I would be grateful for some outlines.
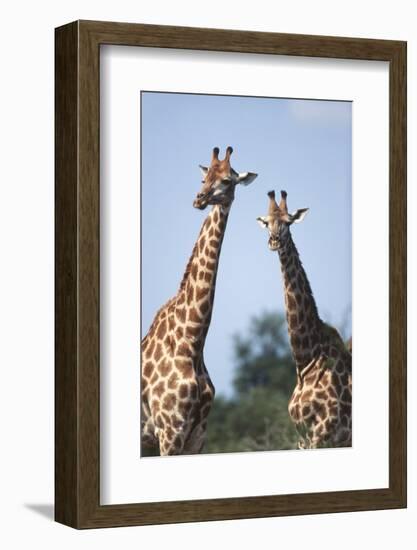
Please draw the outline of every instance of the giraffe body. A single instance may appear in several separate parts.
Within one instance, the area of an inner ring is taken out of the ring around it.
[[[271,191],[269,213],[267,217],[258,219],[261,224],[268,227],[270,233],[269,248],[278,251],[284,283],[284,288],[287,322],[292,352],[297,372],[297,383],[289,403],[289,414],[300,436],[299,447],[304,448],[352,446],[352,434],[351,405],[352,401],[352,358],[337,330],[329,326],[320,319],[308,279],[291,235],[289,227],[293,222],[301,221],[307,209],[297,211],[292,215],[288,214],[286,202],[286,193],[282,191],[282,197],[279,207],[275,201],[275,194]]]
[[[289,403],[289,413],[300,436],[299,444],[300,448],[314,448],[324,446],[333,447],[352,446],[352,436],[351,403],[352,399],[351,390],[352,379],[351,374],[351,357],[348,351],[342,348],[344,345],[342,339],[335,336],[326,342],[325,338],[319,345],[323,352],[318,358],[314,357],[308,365],[300,373],[297,377],[297,384]]]
[[[212,162],[209,169],[202,167],[204,175],[203,188],[193,203],[196,208],[203,209],[209,204],[213,206],[205,220],[187,266],[178,293],[158,311],[148,332],[142,341],[141,429],[143,446],[159,445],[160,455],[193,454],[201,452],[205,441],[207,421],[215,391],[204,362],[203,349],[211,319],[219,258],[230,209],[234,196],[234,188],[237,183],[250,183],[257,175],[249,173],[239,175],[229,166],[232,148],[228,147],[224,161],[218,161],[218,149],[214,148]]]

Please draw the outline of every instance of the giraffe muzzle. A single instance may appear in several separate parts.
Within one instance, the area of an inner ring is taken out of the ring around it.
[[[210,191],[206,193],[199,193],[196,198],[193,202],[193,206],[198,209],[203,210],[210,204],[210,200],[212,197],[213,193],[214,192]]]

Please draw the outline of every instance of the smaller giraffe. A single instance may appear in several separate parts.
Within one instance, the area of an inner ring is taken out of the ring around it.
[[[269,231],[268,247],[272,251],[278,251],[284,283],[286,312],[290,341],[297,372],[297,383],[289,403],[289,413],[300,436],[299,448],[336,447],[346,447],[352,445],[352,423],[351,412],[352,390],[352,357],[336,329],[325,323],[320,319],[308,279],[291,235],[290,226],[303,220],[309,209],[300,209],[290,215],[288,211],[285,191],[281,191],[281,200],[279,206],[275,199],[275,191],[268,192],[269,200],[268,216],[258,217],[258,222]]]

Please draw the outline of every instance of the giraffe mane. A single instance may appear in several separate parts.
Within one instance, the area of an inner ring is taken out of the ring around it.
[[[185,287],[191,270],[192,262],[197,251],[198,243],[198,239],[193,248],[192,253],[188,261],[182,280],[180,284],[179,290],[183,290]]]
[[[175,296],[171,298],[158,309],[155,315],[152,323],[149,328],[147,333],[142,340],[142,343],[148,335],[152,332],[154,328],[158,325],[159,321],[159,316],[163,310],[169,306],[176,298],[176,296]]]

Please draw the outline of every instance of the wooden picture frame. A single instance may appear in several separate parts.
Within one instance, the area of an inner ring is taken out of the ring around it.
[[[91,528],[246,518],[398,508],[406,507],[406,42],[269,33],[87,21],[77,21],[56,29],[56,102],[56,262],[55,473],[55,521],[77,528]],[[390,110],[389,129],[389,320],[389,488],[319,493],[116,505],[100,505],[99,429],[100,423],[99,280],[99,66],[100,46],[105,44],[313,57],[389,61]]]

